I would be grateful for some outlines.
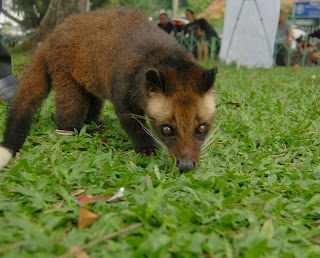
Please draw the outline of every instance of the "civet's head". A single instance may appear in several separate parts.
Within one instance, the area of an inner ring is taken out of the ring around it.
[[[176,157],[177,165],[181,170],[189,170],[195,167],[200,158],[202,145],[211,128],[214,115],[216,111],[215,104],[215,90],[214,83],[217,72],[217,68],[206,70],[199,67],[190,73],[178,74],[175,70],[169,69],[164,70],[156,69],[150,69],[145,74],[146,81],[145,86],[145,99],[146,113],[157,136],[167,147],[171,157]]]

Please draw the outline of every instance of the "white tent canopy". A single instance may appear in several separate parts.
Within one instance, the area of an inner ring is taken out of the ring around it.
[[[220,58],[224,63],[229,64],[236,62],[238,67],[242,65],[249,67],[264,67],[269,68],[273,66],[273,53],[279,18],[280,8],[280,0],[227,0],[224,24],[222,44],[220,51]]]

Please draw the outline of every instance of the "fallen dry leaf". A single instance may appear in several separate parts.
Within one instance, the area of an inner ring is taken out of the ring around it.
[[[222,102],[222,104],[228,104],[233,105],[237,107],[240,107],[240,103],[236,102]],[[246,109],[248,106],[246,103],[245,105]]]
[[[217,144],[219,147],[223,147],[223,143],[221,142],[217,142]]]
[[[88,258],[90,257],[81,247],[77,246],[73,246],[70,248],[70,252],[73,256],[74,255],[75,258]]]
[[[83,228],[91,226],[99,217],[100,216],[96,213],[90,211],[82,207],[80,207],[79,210],[79,217],[78,222],[77,224],[78,228]]]
[[[81,194],[75,201],[80,208],[79,209],[79,215],[78,222],[77,224],[78,228],[83,228],[91,226],[99,217],[99,215],[84,208],[84,206],[88,204],[88,203],[92,203],[96,202],[100,200],[107,200],[107,202],[110,202],[114,200],[122,197],[124,193],[124,187],[121,187],[117,193],[115,195],[111,196],[97,196]],[[71,195],[73,194],[75,195],[80,193],[84,189],[79,189],[77,190],[72,192]]]
[[[76,190],[71,192],[70,195],[72,196],[76,196],[84,192],[86,190],[82,189],[78,189]]]
[[[293,68],[292,67],[292,72],[296,72],[300,67],[300,65],[299,64],[295,64]]]
[[[62,202],[59,202],[52,205],[56,208],[61,208],[62,206]]]
[[[261,78],[261,76],[256,74],[251,74],[253,75],[249,75],[248,78],[251,79],[256,79]]]
[[[291,167],[294,168],[298,168],[302,169],[303,168],[303,164],[291,164]]]
[[[309,236],[308,238],[311,242],[316,244],[320,245],[320,234],[315,234],[317,235]]]
[[[89,203],[93,203],[102,200],[106,200],[109,202],[114,201],[114,200],[122,197],[124,193],[124,187],[121,187],[117,193],[115,195],[111,196],[99,196],[87,195],[83,194],[78,197],[75,201],[76,202],[78,206],[84,207],[85,205]]]
[[[97,196],[81,194],[75,201],[77,202],[78,206],[79,206],[83,207],[89,203],[93,203],[102,200],[106,200],[111,198],[113,196]]]
[[[102,142],[104,146],[108,147],[109,145],[108,140],[107,139],[103,139]]]

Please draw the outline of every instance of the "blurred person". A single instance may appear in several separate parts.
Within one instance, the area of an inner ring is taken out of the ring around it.
[[[292,38],[292,26],[286,19],[285,14],[282,9],[280,11],[279,22],[277,34],[276,39],[276,49],[279,49],[279,51],[276,58],[276,64],[281,66],[285,66],[286,64],[286,60],[285,60],[288,53],[287,48],[289,48],[291,44]]]
[[[310,47],[312,48],[308,48],[309,57],[314,63],[318,64],[319,60],[319,52],[318,52],[320,48],[320,43],[318,43],[316,48]],[[317,30],[307,36],[311,37],[320,38],[320,29]]]
[[[307,36],[312,37],[320,38],[320,29],[317,30]]]
[[[194,35],[197,40],[200,40],[203,34],[205,34],[205,40],[200,41],[197,46],[197,59],[199,60],[201,56],[202,52],[201,50],[203,49],[203,61],[207,61],[209,54],[209,50],[208,41],[213,37],[215,37],[219,42],[219,37],[217,33],[211,25],[204,19],[195,19],[193,10],[188,9],[186,12],[186,17],[190,22],[189,24],[185,25],[183,29],[185,33],[186,36],[189,36],[192,32],[193,30]]]
[[[11,65],[11,57],[9,53],[0,42],[0,100],[10,103],[15,94],[17,89],[18,81],[12,74]],[[2,10],[2,0],[0,0],[0,14]]]
[[[161,13],[159,16],[159,22],[158,26],[169,34],[172,35],[176,35],[177,33],[177,31],[175,25],[168,21],[168,18],[166,13]]]

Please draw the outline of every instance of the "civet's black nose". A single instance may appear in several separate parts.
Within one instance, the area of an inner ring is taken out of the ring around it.
[[[185,159],[181,158],[178,158],[177,161],[177,165],[179,169],[183,171],[190,170],[194,168],[195,168],[196,164],[194,160]]]

